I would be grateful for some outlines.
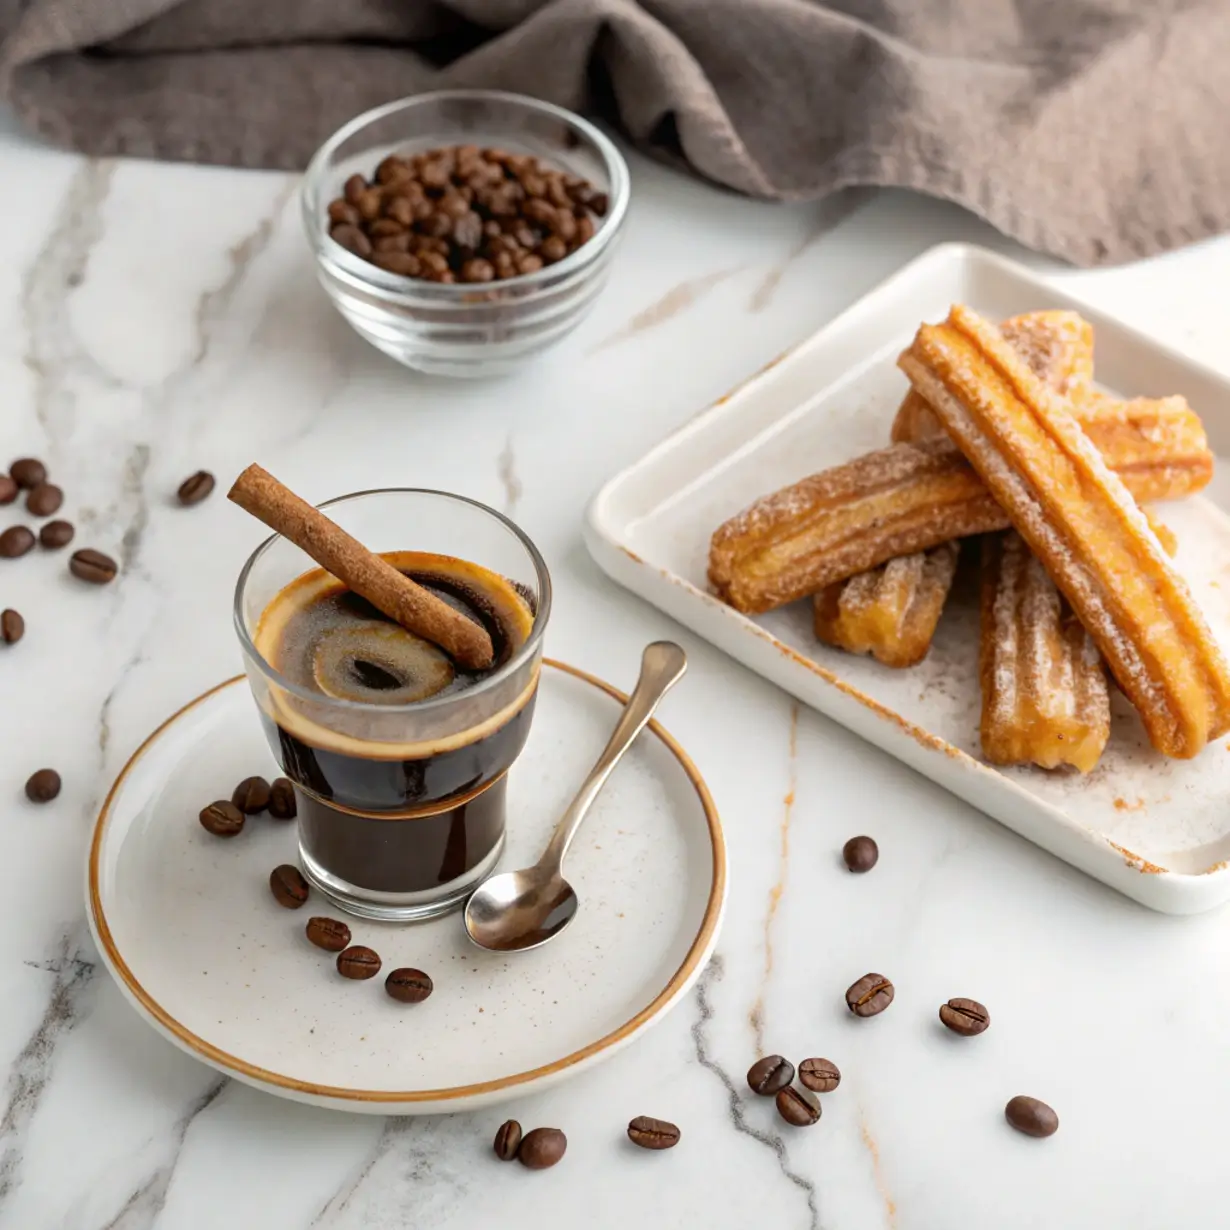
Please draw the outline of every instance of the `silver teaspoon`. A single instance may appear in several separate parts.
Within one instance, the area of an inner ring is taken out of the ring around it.
[[[679,645],[666,641],[652,643],[644,649],[640,677],[604,750],[558,824],[540,860],[531,867],[494,876],[483,883],[470,898],[463,917],[469,938],[481,948],[499,952],[522,951],[541,946],[565,929],[577,912],[578,900],[575,891],[562,875],[562,864],[575,835],[614,768],[647,723],[663,697],[686,671],[686,655]]]

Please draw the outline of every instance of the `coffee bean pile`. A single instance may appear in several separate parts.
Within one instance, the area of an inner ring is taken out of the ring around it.
[[[50,482],[46,465],[38,459],[26,457],[13,461],[7,474],[0,474],[0,505],[14,504],[21,492],[25,491],[25,509],[31,516],[42,519],[52,517],[64,504],[64,492],[60,487]],[[71,542],[75,532],[71,522],[57,518],[44,524],[36,534],[29,526],[18,524],[7,527],[0,534],[0,559],[14,559],[27,555],[38,542],[45,550],[59,550]],[[69,569],[77,578],[98,584],[107,583],[117,575],[118,567],[114,561],[99,551],[88,549],[74,554],[69,563]]]
[[[746,1080],[753,1092],[762,1097],[773,1097],[779,1116],[788,1124],[798,1127],[815,1125],[822,1116],[822,1105],[814,1093],[834,1091],[841,1080],[840,1070],[829,1059],[811,1058],[803,1060],[798,1069],[798,1078],[804,1089],[800,1090],[793,1084],[796,1074],[795,1066],[781,1055],[773,1054],[757,1060],[748,1071]]]
[[[254,776],[243,779],[235,788],[229,800],[218,800],[209,804],[201,810],[198,817],[202,826],[214,836],[229,838],[236,836],[243,830],[248,816],[266,812],[277,820],[290,820],[296,816],[296,804],[292,785],[287,778],[278,778],[271,785],[264,777]]]
[[[608,207],[608,197],[587,181],[548,166],[532,156],[464,145],[435,149],[407,156],[389,155],[379,164],[371,181],[356,173],[345,182],[342,196],[330,202],[327,211],[330,236],[339,246],[391,273],[436,283],[486,283],[534,273],[565,258],[591,239]]]
[[[523,1135],[521,1125],[515,1120],[510,1119],[501,1125],[496,1134],[493,1145],[496,1156],[503,1161],[519,1160],[524,1167],[537,1170],[553,1167],[563,1158],[567,1148],[567,1138],[561,1129],[550,1127],[536,1128]]]

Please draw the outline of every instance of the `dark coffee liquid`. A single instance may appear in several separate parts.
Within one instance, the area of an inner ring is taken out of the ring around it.
[[[504,833],[506,774],[528,737],[535,699],[535,682],[493,721],[479,723],[473,737],[454,731],[436,744],[421,737],[402,755],[390,754],[390,743],[365,739],[365,713],[341,711],[332,732],[316,710],[307,722],[292,707],[293,697],[261,715],[285,772],[297,786],[299,831],[304,854],[333,876],[364,889],[392,894],[429,891],[465,875],[493,854]],[[343,701],[390,706],[380,715],[412,712],[416,704],[461,696],[501,667],[523,644],[534,622],[527,602],[509,582],[469,563],[397,552],[388,559],[490,631],[497,659],[487,672],[463,673],[440,651],[403,632],[363,600],[318,572],[299,579],[275,598],[265,614],[276,630],[262,651],[291,682]]]

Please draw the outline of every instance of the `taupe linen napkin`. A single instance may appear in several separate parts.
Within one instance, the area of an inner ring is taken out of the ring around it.
[[[0,0],[0,89],[29,128],[54,142],[95,155],[115,154],[297,169],[332,130],[363,109],[406,94],[449,86],[485,86],[525,92],[608,118],[639,143],[737,191],[770,199],[816,198],[850,185],[900,185],[956,201],[1024,243],[1082,264],[1117,262],[1163,250],[1224,230],[1230,220],[1230,5],[1219,0],[699,0]]]

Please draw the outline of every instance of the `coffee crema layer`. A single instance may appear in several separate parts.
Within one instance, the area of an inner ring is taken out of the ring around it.
[[[269,686],[264,707],[271,721],[305,745],[342,755],[393,761],[421,759],[461,748],[493,734],[528,704],[536,689],[538,668],[535,661],[522,676],[488,683],[522,648],[533,630],[535,613],[523,587],[473,562],[427,552],[399,551],[382,555],[394,567],[488,630],[496,653],[491,668],[473,673],[460,669],[443,650],[393,622],[322,568],[305,573],[278,593],[263,613],[253,636],[257,652],[298,690]],[[447,717],[439,717],[440,709],[415,708],[449,700]]]

